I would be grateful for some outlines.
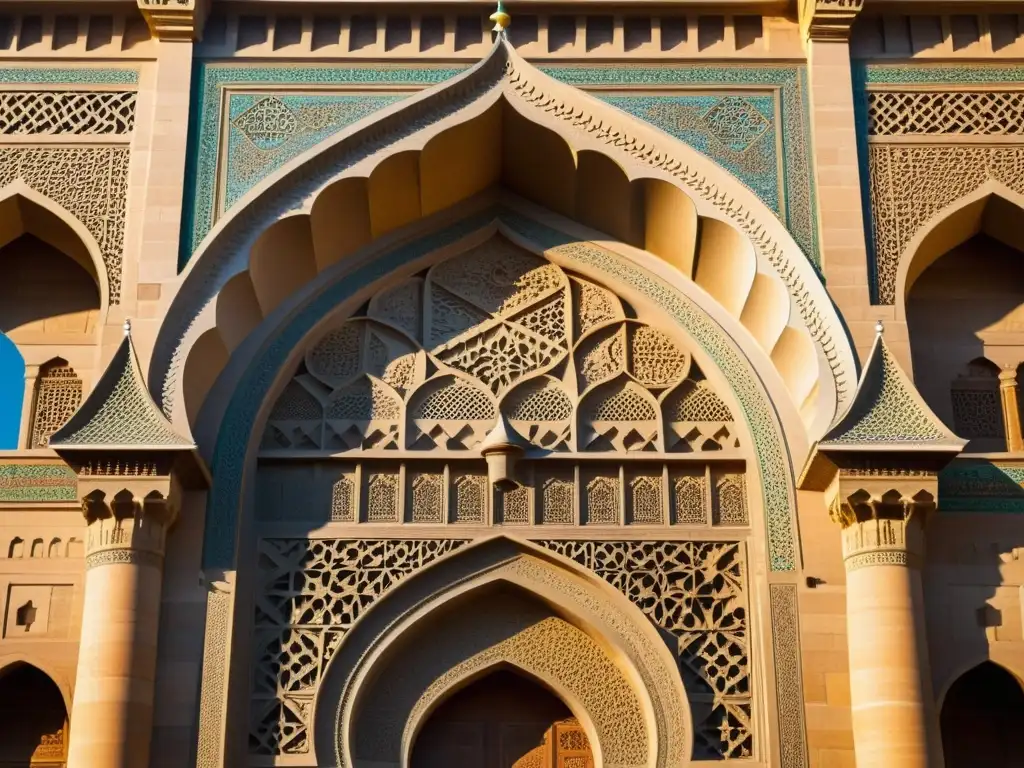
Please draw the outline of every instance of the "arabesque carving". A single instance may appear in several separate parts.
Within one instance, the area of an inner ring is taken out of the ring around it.
[[[888,144],[870,144],[868,150],[868,163],[873,221],[878,303],[890,305],[896,303],[897,273],[905,250],[917,232],[945,207],[970,194],[992,179],[1024,195],[1024,147],[1010,146]]]
[[[27,147],[9,146],[0,148],[0,188],[19,180],[56,203],[79,220],[96,240],[106,268],[110,304],[118,304],[120,299],[130,147],[126,146]],[[72,177],[77,183],[67,183]]]
[[[659,328],[631,319],[632,311],[611,292],[498,237],[373,297],[365,314],[327,332],[306,352],[301,369],[280,395],[270,415],[261,450],[387,450],[476,449],[502,413],[518,436],[538,449],[553,451],[721,451],[739,448],[732,411],[711,388],[685,348]]]
[[[42,367],[37,381],[32,415],[30,448],[44,448],[48,446],[50,436],[62,427],[75,412],[81,403],[83,391],[82,381],[72,367],[61,361]]]

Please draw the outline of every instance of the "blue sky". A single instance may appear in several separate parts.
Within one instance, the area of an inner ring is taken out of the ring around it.
[[[0,334],[0,451],[18,448],[18,437],[25,385],[25,362],[15,346],[6,335]]]

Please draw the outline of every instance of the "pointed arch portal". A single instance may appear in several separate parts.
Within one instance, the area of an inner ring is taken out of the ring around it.
[[[563,702],[600,766],[686,766],[710,726],[706,711],[695,726],[679,665],[686,652],[732,659],[710,673],[699,660],[687,674],[715,676],[700,706],[713,711],[717,755],[768,755],[768,739],[754,746],[745,600],[745,544],[653,541],[646,555],[625,541],[604,543],[641,558],[677,557],[696,573],[707,556],[737,636],[698,652],[683,623],[666,629],[642,608],[644,584],[612,586],[593,562],[582,568],[569,540],[529,544],[484,526],[517,523],[490,501],[516,486],[510,456],[576,474],[536,490],[537,499],[568,511],[560,525],[670,525],[668,508],[685,498],[708,513],[701,524],[745,526],[767,571],[797,569],[793,468],[848,402],[854,378],[853,350],[813,268],[773,213],[736,179],[679,142],[531,68],[501,38],[486,61],[440,86],[410,97],[341,132],[267,178],[217,224],[197,251],[158,336],[149,379],[166,414],[210,458],[214,478],[207,505],[204,568],[211,579],[229,578],[210,595],[207,635],[230,631],[233,575],[259,528],[266,465],[333,460],[342,475],[329,491],[331,520],[348,525],[405,524],[415,512],[431,508],[430,524],[466,523],[474,532],[460,541],[457,528],[433,529],[424,538],[338,539],[259,539],[259,566],[284,575],[304,558],[376,557],[417,561],[373,604],[313,600],[308,611],[338,611],[325,625],[295,627],[287,618],[297,594],[257,593],[260,634],[261,661],[316,646],[316,672],[295,669],[296,697],[268,678],[254,683],[249,734],[252,755],[316,753],[318,764],[407,766],[431,716],[464,691],[496,675],[515,674]],[[794,735],[786,748],[799,765],[804,753],[794,588],[773,584],[761,622],[785,625],[786,638],[762,647],[791,678],[777,693],[779,730]],[[203,684],[199,753],[221,755],[226,678],[210,674]],[[717,464],[698,480],[675,475],[673,452]],[[232,669],[226,643],[207,644],[203,669]],[[585,292],[611,308],[583,328]],[[616,696],[595,696],[585,670],[597,670]],[[718,478],[731,460],[742,468],[702,496],[703,478]],[[503,295],[483,296],[498,263]],[[465,640],[439,649],[441,625]],[[443,465],[441,490],[429,482],[430,462]],[[614,458],[615,478],[586,474]],[[390,462],[395,471],[364,471],[361,462]],[[409,684],[398,692],[388,682],[399,667]],[[617,357],[613,370],[594,372],[593,361]],[[441,495],[441,518],[429,505]],[[441,660],[420,657],[430,647]]]

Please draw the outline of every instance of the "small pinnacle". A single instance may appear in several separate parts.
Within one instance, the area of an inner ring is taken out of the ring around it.
[[[881,335],[884,333],[884,325],[881,319],[876,321],[875,330],[876,334]]]
[[[497,6],[495,12],[488,18],[496,24],[491,31],[501,34],[511,23],[511,17],[506,11],[502,0],[498,0]]]
[[[131,320],[127,317],[124,322],[123,327],[124,335],[129,336],[131,332]]]

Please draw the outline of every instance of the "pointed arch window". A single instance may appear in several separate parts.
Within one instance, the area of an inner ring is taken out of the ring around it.
[[[73,368],[64,359],[56,358],[40,368],[35,388],[30,435],[30,448],[43,448],[48,446],[50,437],[72,416],[81,403],[83,390],[82,381]]]

